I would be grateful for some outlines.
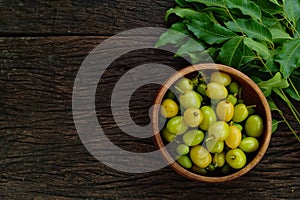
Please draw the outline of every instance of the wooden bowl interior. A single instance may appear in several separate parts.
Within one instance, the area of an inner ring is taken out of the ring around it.
[[[239,71],[230,67],[218,64],[201,64],[188,67],[181,70],[172,75],[162,86],[159,90],[155,99],[154,105],[160,105],[167,91],[178,79],[191,73],[199,71],[204,74],[208,75],[212,72],[218,70],[227,73],[243,87],[242,92],[242,97],[244,100],[246,105],[256,105],[256,111],[262,118],[264,122],[264,132],[260,140],[260,146],[258,151],[256,155],[245,167],[238,171],[230,175],[214,177],[201,175],[192,172],[184,168],[174,161],[170,154],[164,146],[165,146],[160,134],[159,129],[158,121],[159,115],[159,107],[157,106],[154,107],[152,115],[152,122],[154,134],[154,140],[156,145],[160,150],[161,153],[164,158],[175,171],[185,177],[194,180],[208,182],[222,182],[231,180],[239,177],[250,171],[253,167],[259,163],[266,151],[268,147],[270,141],[272,128],[272,124],[271,113],[269,108],[268,103],[263,94],[256,84],[247,76]]]

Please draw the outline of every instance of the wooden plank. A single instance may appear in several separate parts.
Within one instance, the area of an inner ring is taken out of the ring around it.
[[[130,1],[122,0],[98,1],[94,0],[82,1],[78,0],[74,1],[16,1],[2,0],[0,3],[0,36],[25,35],[92,35],[112,35],[129,29],[150,26],[158,27],[159,26],[164,26],[164,15],[167,8],[174,6],[174,0],[166,0],[162,1],[158,0]]]
[[[78,136],[74,125],[72,113],[72,94],[73,84],[78,70],[86,55],[106,37],[74,37],[1,38],[0,47],[0,154],[0,199],[85,199],[90,198],[113,199],[194,199],[200,197],[211,199],[300,199],[300,181],[299,169],[300,165],[299,144],[294,137],[284,125],[280,125],[278,131],[274,133],[267,153],[260,164],[243,177],[229,182],[218,184],[200,183],[188,180],[177,174],[168,167],[152,172],[140,174],[129,174],[117,171],[106,166],[95,159],[84,147]],[[96,97],[96,105],[99,118],[105,121],[106,133],[115,144],[129,151],[141,152],[155,150],[152,139],[138,139],[125,134],[115,125],[111,115],[109,97],[114,84],[123,74],[134,66],[155,60],[178,68],[186,64],[181,60],[173,60],[172,56],[167,53],[158,54],[149,49],[123,56],[113,64],[100,82]],[[139,119],[139,123],[146,124],[148,119],[143,117],[151,104],[158,86],[150,85],[138,90],[132,103],[132,115]],[[299,131],[299,125],[292,117],[285,105],[280,104],[293,126]],[[298,110],[300,105],[296,104]]]

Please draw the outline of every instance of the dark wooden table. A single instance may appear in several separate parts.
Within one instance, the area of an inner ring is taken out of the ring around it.
[[[106,39],[113,35],[129,29],[149,26],[154,27],[167,27],[163,20],[165,11],[174,5],[173,0],[158,0],[128,1],[124,0],[48,1],[0,0],[0,146],[0,199],[198,199],[300,199],[300,144],[284,124],[280,124],[277,131],[273,134],[269,148],[262,161],[251,171],[242,177],[229,182],[218,184],[203,183],[187,180],[176,173],[169,167],[148,173],[132,174],[117,171],[101,163],[90,154],[80,140],[74,124],[72,112],[72,93],[74,81],[80,65],[91,50]],[[156,150],[152,139],[140,139],[129,136],[116,127],[111,114],[109,98],[114,85],[123,74],[134,66],[155,61],[181,68],[187,63],[179,59],[174,60],[171,54],[165,52],[157,54],[152,50],[141,50],[122,57],[112,64],[99,85],[96,95],[96,105],[97,115],[112,142],[126,150],[140,152]],[[158,88],[158,85],[149,85],[139,89],[134,93],[130,107],[132,117],[140,124],[147,124],[149,119],[146,115]],[[285,116],[299,134],[299,125],[290,113],[286,105],[280,103],[281,107],[285,112]],[[299,111],[299,103],[295,103]]]

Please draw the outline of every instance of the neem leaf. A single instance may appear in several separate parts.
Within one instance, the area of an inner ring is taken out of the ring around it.
[[[277,18],[268,12],[267,12],[263,10],[262,11],[262,19],[261,19],[264,25],[268,27],[271,27],[279,23],[278,18]]]
[[[295,76],[293,73],[290,77],[290,81],[291,81],[290,87],[289,87],[286,89],[285,90],[290,96],[291,97],[294,99],[298,101],[300,101],[300,95],[299,97],[300,87],[300,83],[299,85],[300,80],[300,76],[295,74]]]
[[[243,37],[241,36],[237,36],[239,37],[234,37],[229,40],[226,42],[225,42],[220,51],[218,58],[219,61],[224,64],[230,66],[237,68],[239,68],[241,64],[243,57],[244,48]]]
[[[207,6],[223,7],[225,7],[225,4],[223,0],[219,1],[221,0],[185,0],[188,2],[195,2],[205,4]]]
[[[280,3],[276,0],[270,0],[270,2],[271,2],[279,6],[280,6]]]
[[[258,5],[257,6],[254,2],[247,0],[227,0],[226,2],[226,6],[230,9],[239,9],[244,15],[248,15],[252,17],[254,19],[260,20],[262,15],[261,10]]]
[[[278,124],[282,121],[278,121],[274,119],[272,119],[272,133],[273,133],[277,130],[278,126]]]
[[[241,31],[249,37],[253,39],[257,39],[262,41],[266,41],[270,43],[272,43],[272,36],[270,31],[267,27],[260,23],[254,20],[250,19],[238,19],[233,22],[234,21],[230,21],[224,24],[228,27],[228,28],[236,32],[241,32]]]
[[[179,56],[190,55],[191,53],[204,51],[205,50],[205,46],[202,43],[191,38],[189,38],[185,43],[181,45],[179,49],[177,51],[175,56]]]
[[[272,27],[271,26],[270,31],[272,35],[273,41],[275,43],[280,42],[291,39],[293,38],[285,31],[278,28]]]
[[[265,72],[270,72],[275,74],[275,73],[279,71],[280,68],[279,63],[275,62],[275,58],[273,57],[269,58],[268,61],[267,59],[265,63],[266,67],[261,68],[260,71]]]
[[[201,10],[207,12],[212,13],[214,17],[220,21],[227,21],[231,20],[230,12],[229,14],[228,12],[225,8],[221,7],[208,7],[204,9]]]
[[[256,58],[257,58],[257,57],[253,51],[253,50],[248,47],[249,46],[244,45],[244,51],[243,58],[241,64],[242,65],[244,65],[252,61]]]
[[[176,4],[182,7],[185,7],[189,5],[185,0],[175,0]]]
[[[194,20],[188,20],[190,21],[186,21],[187,26],[190,31],[201,40],[209,44],[220,44],[233,37],[237,35],[236,34],[228,29],[225,28],[218,24],[212,22],[204,23],[200,21]]]
[[[296,26],[296,32],[294,34],[295,39],[296,37],[300,37],[300,19],[299,19]]]
[[[292,74],[293,70],[299,67],[300,67],[300,38],[294,38],[294,39],[286,41],[283,45],[283,47],[281,51],[279,52],[277,57],[275,61],[279,63],[280,63],[280,71],[283,75],[285,79],[286,78],[290,76]]]
[[[253,40],[253,39],[247,37],[245,38],[244,39],[244,44],[249,47],[249,48],[255,50],[253,51],[257,52],[257,54],[263,58],[263,59],[268,60],[272,55],[270,51],[267,46],[267,45],[258,42]]]
[[[296,23],[300,17],[300,1],[298,0],[285,0],[283,5],[285,13],[288,19],[292,22],[295,27],[296,25]]]
[[[159,39],[156,43],[155,47],[157,48],[168,44],[177,44],[182,41],[182,40],[188,36],[188,32],[186,28],[185,24],[181,23],[183,22],[179,22],[174,24],[173,24],[170,29],[169,29],[161,35]]]
[[[280,110],[277,106],[273,101],[268,99],[269,100],[267,100],[271,111],[279,111],[280,113]]]
[[[274,88],[281,89],[286,88],[290,85],[289,84],[287,80],[282,78],[282,76],[280,72],[277,72],[272,78],[266,81],[262,81],[256,84],[259,86],[266,97],[269,96]]]
[[[175,14],[181,18],[188,19],[197,19],[203,21],[211,21],[208,14],[204,12],[202,12],[196,11],[190,8],[182,8],[178,6],[170,9],[166,12],[165,19],[166,22],[171,14]]]
[[[281,7],[279,3],[276,3],[274,4],[275,1],[261,0],[256,0],[256,3],[260,8],[261,9],[266,12],[272,15],[279,14],[283,13],[283,10],[282,5]]]

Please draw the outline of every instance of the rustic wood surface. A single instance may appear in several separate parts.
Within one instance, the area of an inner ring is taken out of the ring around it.
[[[300,199],[300,144],[284,124],[280,124],[278,130],[273,134],[269,149],[261,162],[250,172],[238,179],[220,184],[208,184],[188,180],[177,174],[169,167],[152,172],[140,174],[128,174],[109,168],[97,160],[86,150],[77,133],[72,117],[72,91],[75,78],[80,65],[91,50],[111,35],[128,29],[147,26],[162,27],[166,26],[163,20],[164,12],[174,4],[173,0],[161,0],[127,1],[123,0],[99,1],[94,0],[82,1],[18,1],[0,0],[0,81],[0,199],[203,199]],[[96,96],[96,105],[97,115],[105,127],[106,133],[115,144],[129,151],[144,152],[156,150],[152,139],[138,139],[127,135],[115,126],[111,113],[109,98],[114,85],[123,73],[140,64],[156,61],[179,68],[187,64],[181,59],[173,59],[171,55],[165,52],[158,54],[150,50],[142,50],[122,57],[111,66],[99,84]],[[148,85],[136,91],[130,106],[132,115],[138,124],[147,124],[149,120],[146,115],[158,88],[158,85]],[[292,116],[287,107],[277,99],[289,121],[299,134],[299,125]],[[294,102],[299,111],[300,105]]]

